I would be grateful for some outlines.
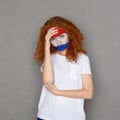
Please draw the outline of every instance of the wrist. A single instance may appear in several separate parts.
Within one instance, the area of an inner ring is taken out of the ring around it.
[[[58,96],[62,96],[62,90],[58,90],[56,94]]]
[[[45,45],[45,50],[50,50],[50,46],[49,45]]]
[[[50,43],[45,42],[45,48],[51,49],[50,48]]]
[[[46,45],[45,49],[45,53],[50,53],[50,47],[47,47]]]

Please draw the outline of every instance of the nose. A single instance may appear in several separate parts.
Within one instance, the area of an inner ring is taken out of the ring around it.
[[[57,39],[57,45],[60,45],[62,43],[60,39],[58,37]]]

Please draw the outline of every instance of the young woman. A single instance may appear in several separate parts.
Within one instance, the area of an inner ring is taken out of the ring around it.
[[[91,70],[89,58],[86,54],[86,52],[83,48],[82,43],[84,38],[78,27],[73,23],[65,18],[59,16],[56,16],[52,17],[48,20],[46,22],[42,27],[40,31],[40,34],[38,42],[34,56],[35,60],[40,64],[41,64],[40,69],[42,73],[42,81],[43,85],[41,93],[40,100],[38,106],[38,115],[37,113],[38,120],[85,120],[86,118],[85,112],[84,109],[84,99],[92,99],[94,90],[93,87],[93,83]]]

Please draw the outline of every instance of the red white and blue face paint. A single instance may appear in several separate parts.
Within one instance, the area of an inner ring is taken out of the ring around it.
[[[62,51],[66,49],[68,45],[69,40],[68,37],[67,32],[66,34],[64,30],[60,28],[56,28],[58,31],[58,33],[53,35],[50,39],[51,44],[59,51]]]

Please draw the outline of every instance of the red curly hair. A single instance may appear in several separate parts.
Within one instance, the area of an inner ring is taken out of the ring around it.
[[[86,52],[83,48],[82,43],[84,39],[82,34],[77,26],[67,19],[59,16],[55,16],[53,17],[52,17],[48,20],[45,22],[45,24],[41,27],[39,36],[37,45],[36,50],[34,54],[34,58],[38,64],[42,64],[43,60],[44,60],[44,56],[45,42],[45,36],[48,30],[53,27],[57,26],[58,27],[63,28],[68,35],[69,39],[70,39],[69,44],[66,51],[66,57],[68,60],[69,61],[73,61],[77,62],[78,54],[81,53],[87,54],[86,53]],[[51,54],[56,53],[57,50],[51,45],[50,50]]]

